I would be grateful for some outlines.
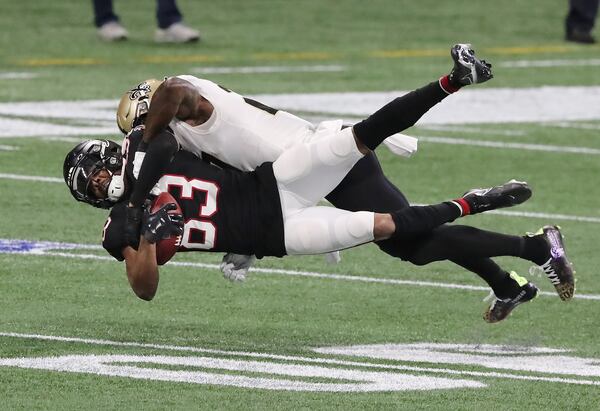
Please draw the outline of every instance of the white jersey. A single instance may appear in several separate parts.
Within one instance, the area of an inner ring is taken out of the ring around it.
[[[204,152],[232,166],[244,171],[253,170],[262,163],[276,160],[283,151],[297,143],[310,141],[325,130],[287,112],[264,107],[234,92],[227,90],[212,82],[189,75],[176,76],[193,84],[201,95],[213,105],[214,110],[210,118],[202,125],[194,126],[174,118],[170,123],[176,139],[185,151],[189,151],[199,156]],[[328,131],[339,130],[342,124],[340,120],[333,122],[325,122]]]

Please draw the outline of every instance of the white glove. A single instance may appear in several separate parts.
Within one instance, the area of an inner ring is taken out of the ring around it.
[[[410,136],[399,133],[397,133],[385,139],[383,143],[391,151],[396,155],[404,157],[410,157],[417,152],[418,146],[418,139]]]
[[[335,251],[328,253],[324,254],[325,261],[330,264],[338,264],[341,260],[341,256],[339,251]]]
[[[219,268],[223,273],[223,277],[233,282],[241,282],[245,281],[248,271],[256,259],[255,256],[242,255],[231,253],[227,253],[223,258]]]

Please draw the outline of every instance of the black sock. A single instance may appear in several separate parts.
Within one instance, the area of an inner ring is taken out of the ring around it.
[[[534,236],[526,236],[522,237],[524,246],[523,247],[521,257],[533,262],[538,265],[541,265],[547,262],[550,257],[550,253],[546,242],[544,238],[540,235]]]
[[[516,296],[520,292],[521,288],[517,281],[512,278],[508,272],[502,270],[502,280],[496,282],[492,288],[497,298],[502,299],[512,298]]]
[[[510,256],[523,258],[524,241],[523,237],[503,234],[479,229],[474,227],[457,224],[444,225],[434,229],[427,235],[413,240],[413,257],[422,264],[442,260],[461,260],[476,259],[501,256]]]
[[[514,297],[520,290],[518,283],[510,277],[510,274],[497,265],[491,258],[470,258],[468,259],[452,259],[453,262],[470,271],[475,273],[488,284],[498,298],[502,299]]]
[[[385,138],[404,130],[414,125],[428,110],[439,102],[449,94],[442,88],[437,80],[423,87],[397,98],[380,109],[364,120],[358,123],[353,126],[354,133],[359,140],[373,151]]]
[[[461,210],[457,205],[451,202],[445,202],[436,205],[420,206],[413,206],[390,213],[395,224],[395,231],[394,236],[399,238],[427,232],[441,225],[452,221],[461,216]]]

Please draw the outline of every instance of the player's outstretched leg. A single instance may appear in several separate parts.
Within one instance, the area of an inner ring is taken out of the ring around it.
[[[475,53],[470,44],[455,44],[451,50],[451,55],[454,62],[454,66],[449,76],[449,82],[453,87],[458,88],[467,85],[481,83],[490,80],[493,76],[491,69],[492,66],[484,60],[480,60],[475,57]]]
[[[470,190],[460,198],[450,201],[434,205],[422,206],[413,206],[390,213],[395,227],[392,237],[404,237],[427,232],[443,224],[453,221],[457,218],[472,214],[480,213],[506,207],[511,207],[522,203],[531,197],[531,190],[527,183],[511,180],[507,183],[489,188]],[[377,234],[375,238],[381,238]]]
[[[449,95],[457,91],[462,87],[471,84],[481,83],[492,78],[491,65],[476,58],[469,44],[457,44],[450,50],[454,63],[451,73],[443,76],[438,80],[395,99],[381,108],[364,120],[352,126],[358,139],[370,149],[374,150],[383,140],[414,125],[427,111]]]
[[[527,234],[530,238],[539,240],[540,244],[544,247],[544,255],[539,257],[537,262],[548,278],[554,286],[561,300],[566,301],[572,299],[575,291],[575,285],[574,272],[572,264],[568,259],[566,253],[562,234],[559,226],[548,225],[543,227],[534,234]]]
[[[536,297],[539,290],[535,285],[513,271],[510,274],[510,278],[517,283],[518,287],[517,291],[511,296],[501,298],[494,295],[494,300],[484,313],[483,317],[486,322],[491,323],[495,323],[503,320],[519,305],[529,301]]]

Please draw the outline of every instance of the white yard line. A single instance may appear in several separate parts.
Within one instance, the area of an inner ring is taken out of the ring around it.
[[[433,125],[427,125],[419,126],[419,130],[425,130],[450,132],[471,133],[482,135],[494,135],[507,136],[511,137],[516,136],[518,137],[526,135],[525,131],[517,130],[501,130],[493,128],[489,129],[477,127],[460,126],[448,125]],[[415,134],[419,134],[416,131]]]
[[[447,100],[429,110],[418,122],[418,126],[438,124],[450,125],[525,123],[536,123],[546,121],[595,121],[600,119],[600,106],[598,102],[600,87],[596,86],[587,87],[581,86],[542,86],[544,87],[466,89],[452,95]],[[332,118],[347,117],[355,117],[364,118],[396,98],[405,94],[408,91],[398,90],[383,92],[371,92],[271,94],[256,95],[252,97],[268,105],[293,112],[310,112]],[[0,103],[0,114],[3,107]]]
[[[542,68],[563,67],[600,66],[600,59],[551,59],[549,60],[521,60],[501,62],[497,64],[498,67],[507,68]]]
[[[403,280],[397,279],[325,273],[269,268],[254,267],[249,270],[253,273],[272,274],[333,280],[408,286],[428,287],[472,291],[478,291],[489,292],[489,287],[460,284],[429,281]],[[47,247],[28,252],[14,251],[9,253],[19,254],[27,256],[47,256],[77,259],[83,259],[115,262],[114,258],[105,255],[85,254],[52,251]],[[204,263],[171,261],[168,264],[172,266],[185,267],[219,270],[219,265]],[[600,295],[576,293],[574,297],[578,299],[600,301]],[[553,297],[557,297],[556,293],[552,292],[540,291],[538,295]],[[65,244],[65,249],[76,249],[77,244]],[[99,248],[96,246],[88,245],[84,245],[80,248],[93,249]]]
[[[511,142],[493,141],[468,139],[445,137],[418,137],[419,141],[423,142],[443,144],[472,146],[493,148],[508,149],[562,153],[575,154],[596,155],[600,155],[600,149],[595,148],[572,146],[564,146],[537,144]]]
[[[592,131],[600,130],[600,124],[592,123],[570,122],[541,122],[540,125],[548,127],[569,128],[581,129],[586,130],[594,130]]]
[[[0,179],[19,180],[27,181],[44,182],[60,183],[64,183],[64,180],[61,178],[52,177],[38,176],[34,176],[14,174],[0,173]]]
[[[85,140],[85,138],[79,137],[55,136],[57,137],[40,137],[45,141],[55,141],[62,142],[77,143],[81,142]]]
[[[491,214],[502,215],[514,217],[522,217],[529,218],[544,219],[550,221],[560,220],[569,221],[585,222],[594,223],[600,223],[600,217],[579,216],[560,214],[555,214],[535,212],[526,212],[506,210],[493,210],[486,213]]]
[[[458,375],[463,375],[483,377],[564,383],[583,385],[600,385],[600,381],[554,377],[547,377],[506,373],[505,372],[463,371],[446,368],[435,368],[390,364],[353,361],[341,360],[330,358],[320,358],[239,351],[230,351],[187,346],[182,346],[146,343],[113,341],[109,340],[59,336],[5,332],[0,332],[0,337],[75,343],[105,346],[161,350],[212,354],[228,356],[236,356],[265,359],[307,363],[383,369]]]
[[[600,106],[598,102],[600,86],[544,86],[542,87],[466,89],[449,97],[449,101],[435,106],[419,120],[418,125],[462,125],[475,124],[538,123],[546,121],[600,121]],[[0,137],[26,137],[98,135],[118,135],[118,130],[114,122],[114,114],[118,104],[117,100],[81,100],[77,101],[50,101],[8,102],[0,103]],[[273,94],[258,94],[249,96],[271,106],[294,113],[310,113],[328,118],[360,119],[369,115],[397,97],[406,94],[406,89],[382,92],[357,92]],[[294,68],[337,71],[342,66],[326,65]],[[263,68],[240,68],[244,70],[259,70],[268,71],[284,69],[277,66],[263,66]],[[235,68],[222,67],[213,69],[229,72]],[[75,125],[67,121],[78,120]],[[60,124],[52,119],[61,119]]]
[[[0,72],[0,80],[20,80],[18,79],[26,80],[34,78],[39,77],[39,75],[35,73],[29,72]]]
[[[310,72],[336,72],[345,71],[347,68],[341,65],[320,65],[298,66],[258,66],[236,67],[199,67],[190,69],[191,73],[208,74],[251,74],[274,73]]]

